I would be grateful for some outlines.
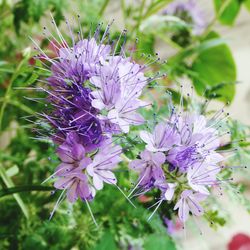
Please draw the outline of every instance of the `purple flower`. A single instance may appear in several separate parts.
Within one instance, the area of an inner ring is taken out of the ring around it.
[[[204,16],[196,2],[197,1],[191,0],[185,2],[177,0],[168,5],[164,12],[164,14],[173,15],[178,17],[190,24],[192,28],[192,33],[195,35],[199,35],[203,32],[207,25]]]
[[[115,124],[119,126],[119,127],[124,133],[128,133],[130,125],[140,125],[144,123],[144,118],[139,114],[135,112],[138,108],[148,105],[146,103],[139,100],[129,100],[125,101],[121,99],[116,103],[116,104],[115,108],[111,110],[108,114],[108,118],[110,122]]]
[[[139,154],[141,159],[137,159],[130,162],[129,167],[133,169],[138,172],[139,172],[140,175],[138,181],[138,186],[142,186],[148,188],[153,186],[155,181],[164,178],[164,173],[161,167],[163,163],[164,163],[166,158],[164,154],[160,152],[158,152],[154,153],[147,150],[145,150]]]
[[[103,188],[103,182],[110,184],[116,184],[116,179],[112,171],[121,160],[120,155],[122,151],[120,146],[113,146],[110,139],[103,142],[98,151],[92,159],[86,156],[86,151],[82,144],[79,144],[77,135],[73,133],[69,133],[64,143],[59,146],[57,150],[57,154],[62,162],[56,169],[54,175],[57,179],[53,185],[58,189],[67,190],[67,197],[70,202],[75,202],[79,196],[82,200],[88,200],[93,198],[95,194],[95,189],[99,190]]]
[[[54,86],[50,91],[46,90],[49,95],[48,101],[54,108],[51,114],[42,114],[42,118],[43,117],[51,124],[54,129],[57,140],[63,142],[66,137],[68,133],[74,132],[78,135],[79,139],[88,152],[97,148],[104,138],[100,120],[97,117],[97,112],[91,105],[92,98],[90,93],[90,89],[79,86],[73,84],[71,85],[62,86],[54,88]]]
[[[54,77],[58,79],[62,79],[63,81],[67,79],[77,84],[81,85],[93,75],[96,68],[99,63],[104,61],[109,56],[111,49],[110,45],[98,44],[94,38],[89,39],[84,39],[77,42],[73,47],[69,47],[66,43],[60,48],[58,53],[59,61],[53,62],[52,72]]]
[[[223,157],[214,151],[219,147],[220,143],[217,129],[209,127],[204,116],[186,113],[181,116],[179,115],[174,115],[171,119],[172,127],[176,127],[175,128],[181,139],[179,144],[168,151],[167,157],[167,161],[173,166],[178,169],[182,172],[187,172],[190,167],[194,166],[197,162],[201,162],[206,161],[212,164],[222,161]]]
[[[65,190],[67,190],[67,197],[70,202],[75,202],[77,199],[79,197],[84,200],[93,198],[95,194],[94,190],[89,183],[87,176],[83,172],[87,166],[91,161],[91,159],[85,156],[85,150],[83,146],[75,141],[75,137],[74,134],[69,134],[66,140],[63,144],[58,147],[57,152],[59,157],[62,162],[55,171],[55,175],[58,179],[54,184],[55,188]]]
[[[122,153],[122,150],[120,146],[112,146],[112,142],[108,139],[99,151],[94,157],[92,163],[87,166],[87,172],[92,178],[93,176],[93,183],[94,187],[98,190],[101,190],[103,187],[103,182],[105,182],[109,184],[116,184],[117,181],[115,176],[112,171],[117,165],[121,160],[120,154]]]
[[[155,203],[156,209],[150,217],[151,218],[163,201],[169,201],[173,199],[176,188],[177,192],[181,192],[180,198],[174,209],[178,209],[179,216],[182,222],[186,222],[189,212],[197,216],[202,215],[203,210],[199,203],[209,195],[209,188],[214,185],[218,185],[217,175],[223,167],[219,167],[219,163],[224,160],[224,157],[216,151],[220,145],[220,138],[218,130],[213,126],[218,122],[211,120],[208,123],[204,116],[189,112],[180,112],[178,115],[173,107],[172,113],[168,120],[157,124],[152,134],[146,131],[140,131],[140,138],[146,143],[146,150],[140,154],[141,159],[133,160],[129,166],[140,174],[136,187],[141,186],[145,187],[145,193],[153,187],[161,191],[161,199]],[[189,185],[190,190],[187,189]]]
[[[82,167],[87,167],[85,166],[75,168],[69,172],[65,171],[64,173],[57,174],[58,177],[60,177],[54,184],[55,188],[65,190],[67,190],[67,196],[68,200],[72,203],[76,201],[78,197],[82,199],[83,201],[92,199],[95,195],[95,190],[89,184],[87,176],[82,172],[83,168]]]
[[[142,94],[142,90],[149,80],[144,75],[142,71],[142,67],[134,62],[130,62],[129,58],[124,59],[122,56],[113,56],[110,60],[99,67],[96,72],[97,74],[90,78],[90,81],[97,89],[91,93],[93,97],[92,106],[102,111],[103,114],[107,113],[107,116],[101,116],[106,119],[111,123],[116,124],[122,132],[128,133],[130,125],[139,125],[144,123],[144,118],[135,111],[140,108],[149,105],[137,98]]]
[[[165,179],[157,179],[154,184],[156,188],[157,187],[160,191],[161,189],[162,195],[162,199],[169,201],[172,200],[174,194],[175,188],[178,185],[175,183],[167,183]]]
[[[216,175],[221,171],[223,167],[220,167],[216,165],[209,165],[205,162],[206,163],[202,162],[201,163],[197,163],[188,170],[187,174],[187,178],[189,186],[195,191],[199,192],[203,194],[209,194],[207,187],[218,184],[217,177]]]
[[[101,23],[97,28],[92,38],[84,39],[81,27],[79,32],[77,41],[67,21],[66,21],[72,41],[72,45],[67,43],[52,18],[52,22],[55,26],[57,36],[53,36],[51,32],[46,33],[53,38],[47,38],[56,53],[55,57],[47,54],[34,42],[39,53],[38,57],[46,67],[46,72],[50,71],[50,76],[41,81],[45,85],[37,89],[46,93],[46,110],[38,115],[41,119],[50,125],[48,130],[49,136],[57,145],[57,153],[61,162],[51,177],[57,177],[54,186],[58,189],[63,190],[56,204],[55,209],[64,197],[66,191],[69,202],[73,202],[79,197],[86,202],[94,197],[96,190],[102,190],[104,183],[116,185],[128,201],[132,204],[128,198],[116,184],[117,180],[113,172],[121,160],[122,150],[120,146],[114,146],[112,142],[112,136],[129,132],[130,126],[143,124],[144,118],[136,111],[149,104],[139,99],[144,87],[151,81],[156,80],[159,76],[146,78],[144,72],[149,65],[140,65],[133,61],[132,57],[126,57],[125,45],[120,46],[120,40],[111,45],[109,37],[110,23],[106,28],[103,34]],[[126,34],[122,31],[121,36]]]
[[[201,216],[204,212],[202,207],[199,203],[207,198],[207,195],[196,192],[194,192],[191,190],[184,190],[181,194],[179,201],[176,204],[174,208],[174,210],[177,210],[178,208],[178,215],[180,219],[183,223],[188,219],[189,213],[190,211],[193,215],[197,216]]]
[[[146,131],[141,131],[140,134],[141,139],[147,144],[146,147],[149,151],[155,152],[160,151],[167,151],[174,147],[174,146],[179,144],[180,138],[179,134],[176,132],[175,127],[171,127],[168,123],[162,122],[155,126],[155,128],[153,134],[150,133]]]

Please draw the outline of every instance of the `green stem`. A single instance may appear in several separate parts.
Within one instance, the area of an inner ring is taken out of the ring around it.
[[[123,18],[123,20],[126,27],[126,10],[125,1],[123,0],[121,0],[121,6]]]
[[[149,7],[146,13],[143,17],[143,19],[145,19],[152,15],[156,13],[160,10],[166,5],[173,0],[159,0],[161,1],[156,1],[156,2],[151,4],[150,6],[149,4]]]
[[[176,43],[172,41],[169,37],[160,33],[155,33],[153,32],[154,35],[159,37],[161,39],[166,43],[170,45],[172,47],[178,50],[178,51],[183,50],[183,47],[182,47]]]
[[[109,0],[105,0],[99,12],[99,16],[101,17],[105,11],[106,8],[109,2]]]
[[[34,111],[25,105],[15,100],[8,100],[8,103],[19,108],[27,113],[31,114],[32,116],[35,112]]]
[[[18,193],[23,192],[40,191],[51,191],[55,189],[54,187],[45,186],[35,185],[33,186],[18,186],[5,189],[0,190],[0,198],[4,196]]]
[[[139,30],[142,19],[142,16],[146,0],[143,0],[141,6],[139,13],[138,20],[137,24],[135,28],[136,32],[136,36],[138,34],[138,30]]]
[[[207,27],[207,28],[203,34],[202,37],[204,38],[208,35],[212,28],[216,23],[218,19],[224,11],[228,5],[231,1],[232,0],[226,0],[221,6],[218,12],[216,12],[216,14],[212,21],[211,22]]]
[[[11,179],[6,173],[4,168],[1,165],[0,168],[0,175],[3,181],[8,188],[7,190],[13,188],[14,184]],[[29,216],[27,207],[26,206],[20,196],[14,192],[13,195],[13,196],[17,202],[21,209],[27,219],[28,219]],[[0,195],[2,191],[4,194],[4,189],[2,189],[1,191],[0,189]],[[0,196],[1,198],[1,194]]]

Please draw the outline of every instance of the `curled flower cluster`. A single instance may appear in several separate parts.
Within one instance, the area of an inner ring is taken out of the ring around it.
[[[161,194],[161,199],[157,202],[159,206],[163,200],[172,201],[176,203],[174,210],[178,210],[180,220],[184,223],[187,219],[190,211],[194,216],[199,216],[203,214],[203,209],[200,202],[206,199],[210,193],[208,188],[221,184],[217,174],[225,167],[219,165],[225,158],[217,151],[220,145],[220,136],[217,127],[219,121],[212,119],[209,121],[202,115],[189,112],[183,112],[177,113],[173,107],[172,113],[169,119],[161,122],[156,125],[153,132],[141,131],[140,136],[146,145],[144,151],[140,153],[139,158],[130,162],[130,168],[139,173],[139,178],[135,189],[139,188],[138,194],[145,193],[154,188],[160,190]]]
[[[56,177],[54,187],[62,191],[62,199],[64,192],[70,202],[74,202],[79,198],[85,201],[93,199],[97,190],[101,190],[104,183],[116,185],[116,178],[113,171],[121,159],[122,148],[112,142],[112,135],[128,133],[131,125],[139,125],[144,123],[144,119],[136,110],[149,104],[139,99],[144,87],[155,78],[145,77],[144,72],[148,65],[140,65],[125,55],[124,46],[119,44],[121,37],[126,35],[124,30],[116,43],[106,43],[108,36],[110,25],[105,29],[104,34],[100,36],[102,25],[98,26],[93,36],[86,39],[82,38],[82,30],[79,31],[79,41],[76,42],[72,34],[73,46],[69,46],[55,25],[59,39],[48,39],[56,52],[56,57],[52,58],[48,55],[36,44],[39,54],[37,58],[49,68],[50,76],[45,80],[46,86],[38,89],[47,93],[48,110],[39,115],[52,126],[50,137],[58,144],[57,153],[61,162],[51,177]],[[43,29],[48,32],[46,28]]]

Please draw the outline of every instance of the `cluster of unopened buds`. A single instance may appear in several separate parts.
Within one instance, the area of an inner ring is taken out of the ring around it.
[[[179,219],[184,223],[187,219],[190,212],[197,217],[203,214],[203,209],[200,203],[209,196],[211,187],[219,185],[223,180],[218,179],[218,175],[223,167],[221,163],[225,158],[217,151],[221,144],[219,129],[223,110],[218,112],[208,120],[202,115],[183,109],[183,99],[178,109],[170,103],[170,116],[161,118],[152,131],[140,131],[139,136],[145,144],[145,150],[140,153],[136,159],[129,162],[129,170],[138,172],[139,177],[131,192],[127,196],[118,185],[114,171],[122,160],[123,149],[114,138],[128,134],[131,126],[141,125],[145,122],[138,110],[145,107],[150,108],[150,104],[140,99],[143,90],[148,84],[163,76],[157,73],[154,77],[145,77],[145,71],[149,69],[152,63],[159,61],[158,57],[143,65],[137,63],[125,51],[124,37],[126,32],[122,32],[116,42],[109,42],[109,35],[110,23],[104,30],[100,23],[92,36],[84,38],[81,26],[76,39],[70,26],[66,21],[72,41],[71,46],[66,42],[52,18],[57,34],[57,39],[44,27],[44,31],[57,55],[53,58],[45,53],[34,40],[36,48],[39,52],[36,58],[44,64],[45,71],[50,73],[49,77],[42,81],[44,85],[36,88],[48,94],[46,100],[48,108],[44,112],[39,114],[40,118],[50,124],[51,130],[50,138],[58,145],[56,151],[61,162],[52,175],[44,181],[55,178],[54,187],[62,191],[51,215],[52,216],[60,203],[67,197],[68,201],[73,203],[79,198],[86,203],[89,209],[89,203],[95,196],[96,192],[102,189],[105,183],[115,185],[132,205],[130,197],[143,194],[153,189],[159,189],[162,195],[156,205],[155,212],[163,201],[170,201],[175,203],[174,210],[178,210]]]

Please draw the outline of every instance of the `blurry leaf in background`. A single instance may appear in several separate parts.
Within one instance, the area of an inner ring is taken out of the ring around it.
[[[235,63],[233,57],[229,48],[226,44],[222,44],[205,50],[198,54],[192,66],[192,70],[198,75],[192,77],[193,83],[198,94],[202,95],[208,90],[212,90],[214,97],[224,102],[231,102],[233,99],[235,94],[236,68]],[[211,31],[205,40],[215,39],[220,36],[216,33]]]
[[[169,237],[165,234],[152,234],[146,237],[144,245],[145,250],[151,250],[155,249],[160,250],[175,250],[176,248],[173,242],[170,237]]]
[[[115,241],[113,236],[110,232],[106,232],[102,237],[99,243],[95,246],[94,250],[117,250],[118,248],[116,246]]]
[[[245,6],[248,11],[250,11],[250,0],[245,0],[244,3]]]
[[[215,10],[218,16],[218,19],[222,24],[227,25],[233,25],[240,10],[242,0],[214,0]]]
[[[141,56],[142,52],[150,55],[154,54],[154,47],[155,39],[153,35],[149,35],[145,36],[146,35],[141,33],[139,34],[138,35],[138,42],[136,46],[136,53],[139,59]]]
[[[169,15],[153,15],[143,21],[140,27],[140,30],[143,31],[151,32],[160,31],[165,31],[172,28],[173,29],[181,28],[186,27],[187,29],[188,25],[185,22],[178,17]]]
[[[13,11],[14,17],[14,23],[17,35],[18,34],[20,33],[20,27],[22,22],[26,23],[31,22],[39,22],[40,18],[44,15],[46,11],[50,10],[53,12],[56,22],[60,22],[63,18],[62,10],[65,3],[65,1],[57,0],[45,0],[41,1],[33,0],[22,0],[16,4]]]
[[[221,215],[221,213],[220,215],[218,210],[210,210],[206,212],[206,218],[209,219],[210,223],[210,226],[215,229],[217,229],[219,225],[220,226],[224,226],[226,222],[225,218]]]

